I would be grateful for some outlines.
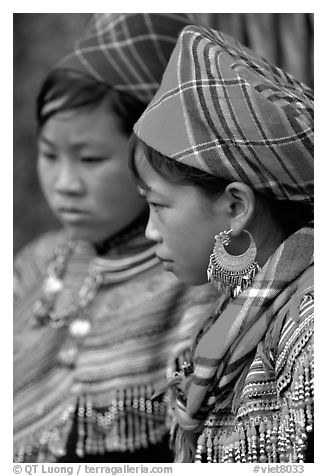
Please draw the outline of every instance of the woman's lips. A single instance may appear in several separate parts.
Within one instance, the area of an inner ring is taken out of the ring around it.
[[[89,214],[86,211],[74,208],[63,208],[63,207],[58,209],[58,212],[60,216],[64,221],[69,222],[77,222],[85,220]]]

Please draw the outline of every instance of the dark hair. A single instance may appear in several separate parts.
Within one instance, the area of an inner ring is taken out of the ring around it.
[[[141,148],[147,161],[157,173],[171,183],[188,184],[196,186],[208,197],[217,197],[219,193],[223,192],[228,184],[233,181],[214,176],[198,169],[177,162],[157,151],[145,143],[133,132],[130,139],[129,150],[129,168],[138,182],[142,185],[142,179],[139,174],[135,162],[135,153],[137,148]],[[280,201],[257,192],[255,192],[258,201],[261,205],[265,204],[268,208],[274,220],[280,227],[285,235],[288,236],[313,221],[313,206],[307,203],[288,201]],[[257,210],[259,214],[264,210],[259,206]]]
[[[277,200],[271,197],[265,196],[261,194],[256,194],[260,196],[262,200],[266,202],[274,220],[278,223],[286,236],[288,236],[294,233],[301,228],[309,225],[311,226],[314,219],[314,213],[313,206],[306,202],[299,202],[287,200]]]
[[[40,129],[50,117],[59,112],[87,107],[92,108],[96,108],[105,98],[110,98],[110,104],[120,121],[122,130],[128,136],[132,133],[133,126],[145,109],[147,105],[143,103],[128,93],[122,93],[104,83],[98,82],[94,78],[83,73],[72,70],[59,68],[52,71],[47,77],[43,83],[37,99],[37,118]]]
[[[139,183],[142,184],[142,180],[138,173],[135,162],[135,153],[137,148],[140,147],[144,153],[147,160],[154,170],[169,182],[188,185],[193,185],[199,188],[205,196],[210,197],[217,196],[218,193],[223,191],[231,181],[225,179],[219,178],[193,167],[191,167],[175,161],[162,154],[146,144],[133,132],[130,138],[129,147],[129,167],[134,176]]]

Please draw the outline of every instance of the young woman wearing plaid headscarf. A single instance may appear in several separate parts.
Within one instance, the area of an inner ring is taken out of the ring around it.
[[[15,259],[14,360],[14,452],[16,462],[139,462],[172,461],[168,445],[168,424],[165,400],[151,402],[154,387],[164,380],[168,361],[189,345],[189,330],[213,295],[209,286],[196,293],[163,271],[154,252],[154,244],[143,236],[148,215],[146,204],[139,196],[127,167],[128,141],[132,128],[159,86],[161,77],[179,33],[190,21],[188,14],[169,14],[98,14],[71,54],[64,58],[47,77],[38,98],[38,171],[43,191],[51,208],[63,226],[63,231],[48,233],[27,246]]]
[[[159,90],[135,126],[131,142],[130,166],[151,209],[145,236],[157,242],[156,252],[166,268],[188,284],[199,285],[210,279],[217,291],[217,302],[209,319],[205,315],[195,328],[192,358],[176,371],[168,385],[174,416],[171,437],[177,462],[295,462],[312,461],[313,412],[313,95],[310,89],[227,36],[210,29],[188,25],[182,32],[168,64]]]

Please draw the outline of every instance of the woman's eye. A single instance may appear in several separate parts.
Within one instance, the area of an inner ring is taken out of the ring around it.
[[[87,163],[91,164],[96,163],[100,163],[106,160],[106,158],[104,157],[93,157],[89,156],[91,157],[82,157],[81,160],[83,163]]]
[[[149,206],[156,210],[158,210],[164,207],[164,205],[158,203],[152,202],[148,202]]]
[[[48,152],[40,151],[39,153],[40,157],[41,157],[47,160],[51,161],[56,159],[57,157],[57,155],[56,154],[52,152]]]

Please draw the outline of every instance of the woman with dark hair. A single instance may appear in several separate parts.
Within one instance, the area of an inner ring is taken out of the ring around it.
[[[310,89],[224,34],[204,27],[188,26],[182,32],[170,59],[159,90],[135,126],[130,147],[130,166],[151,209],[145,236],[157,242],[156,252],[166,268],[187,284],[200,285],[209,280],[217,290],[217,301],[210,317],[204,316],[196,328],[191,360],[178,369],[169,383],[174,418],[171,433],[176,462],[307,462],[313,460],[313,114],[313,95]]]
[[[40,92],[37,105],[38,129],[38,171],[42,189],[50,207],[63,226],[63,231],[50,232],[36,240],[19,253],[15,261],[14,366],[14,454],[17,462],[162,462],[172,460],[167,441],[168,419],[165,400],[151,401],[152,390],[165,379],[167,366],[172,366],[177,352],[187,353],[190,329],[212,297],[211,289],[205,287],[198,292],[192,291],[163,270],[154,252],[154,243],[143,236],[148,215],[145,201],[140,197],[128,169],[128,141],[133,126],[155,93],[179,32],[190,21],[187,14],[96,14],[84,38],[77,43],[73,52],[62,60],[47,77]]]

